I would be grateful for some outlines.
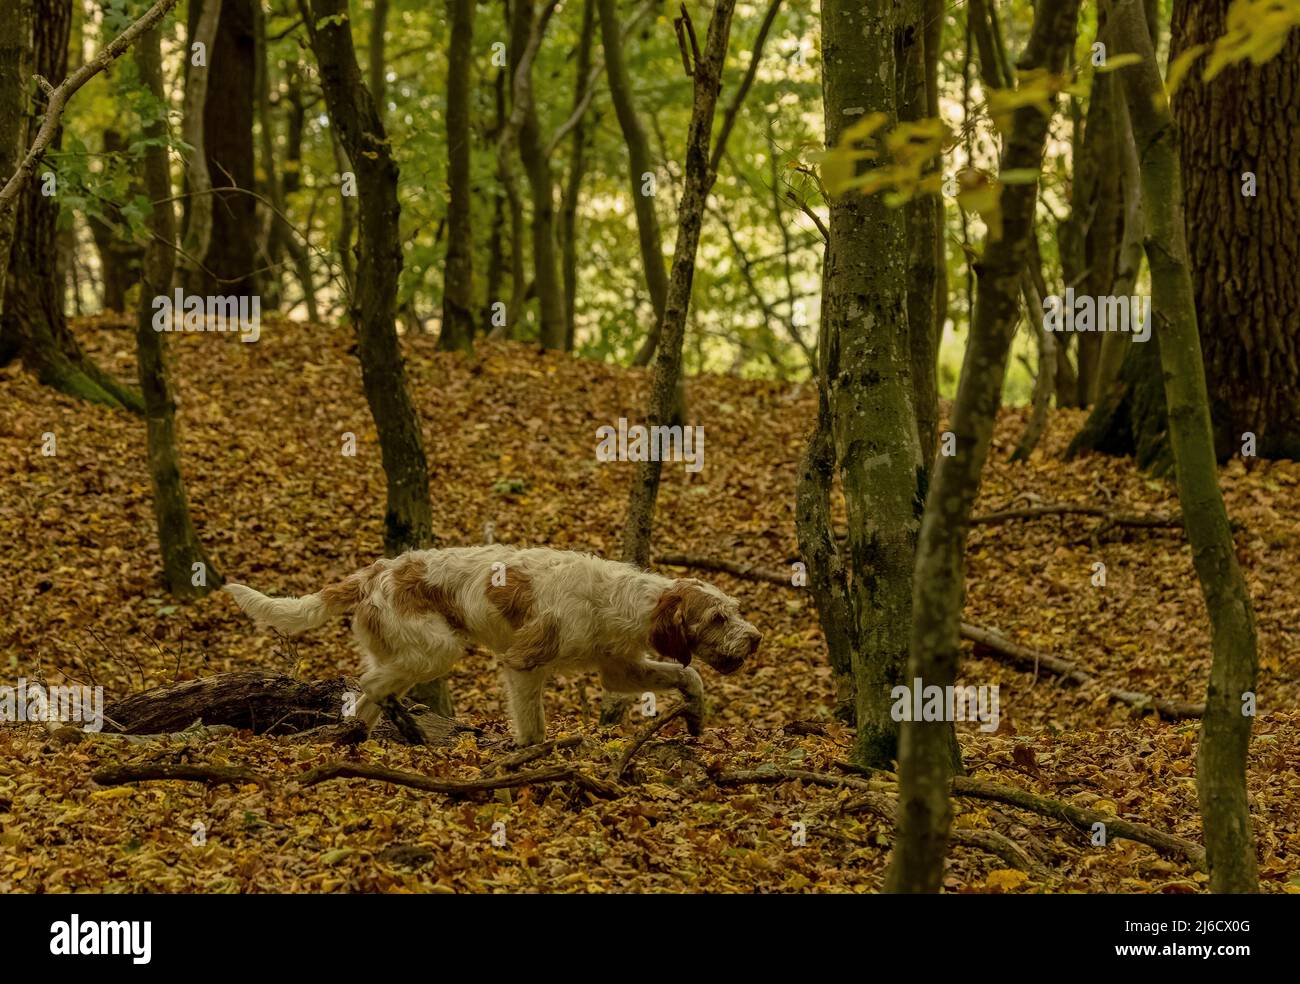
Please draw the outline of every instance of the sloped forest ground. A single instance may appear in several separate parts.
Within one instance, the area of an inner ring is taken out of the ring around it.
[[[675,720],[641,747],[614,798],[563,782],[457,797],[357,778],[300,786],[293,777],[339,757],[437,777],[474,779],[512,750],[491,655],[477,652],[450,679],[460,719],[478,728],[442,750],[371,739],[351,749],[241,733],[132,744],[106,736],[64,745],[33,724],[0,728],[0,891],[872,891],[881,888],[892,830],[880,814],[861,809],[862,790],[797,783],[719,785],[718,772],[801,768],[840,776],[852,736],[831,717],[832,683],[814,610],[804,590],[696,571],[738,597],[766,640],[745,671],[724,679],[704,669],[711,718],[697,741]],[[969,772],[1200,841],[1195,779],[1196,721],[1164,722],[1108,700],[1106,686],[1200,702],[1209,666],[1207,619],[1181,531],[1099,527],[1100,519],[1073,516],[976,527],[971,538],[966,617],[1024,645],[1072,660],[1097,679],[1082,688],[966,652],[962,682],[1000,685],[1001,728],[993,735],[960,725]],[[13,367],[0,373],[0,576],[2,677],[102,683],[110,697],[229,670],[260,669],[316,680],[356,672],[345,619],[289,643],[254,628],[224,593],[182,604],[161,595],[142,420],[61,397]],[[378,556],[385,484],[348,329],[274,322],[253,345],[229,335],[170,335],[189,497],[197,525],[223,575],[275,594],[308,594]],[[476,364],[407,339],[409,381],[424,424],[436,530],[444,545],[480,543],[490,522],[497,542],[586,550],[615,557],[632,465],[595,462],[596,427],[642,416],[647,375],[512,344],[481,344]],[[706,426],[706,466],[698,475],[667,465],[658,513],[656,547],[788,570],[797,556],[793,510],[796,463],[815,404],[813,388],[708,376],[690,383],[692,417]],[[1300,523],[1300,464],[1232,462],[1221,477],[1259,619],[1261,671],[1249,784],[1265,890],[1300,892]],[[1028,874],[971,845],[952,848],[945,886],[960,892],[1202,891],[1206,878],[1184,859],[1122,838],[1099,848],[1071,825],[996,802],[955,799],[958,827],[1003,833],[1041,865]],[[1025,412],[1004,413],[978,511],[1060,501],[1151,513],[1177,510],[1172,486],[1135,473],[1128,462],[1097,456],[1063,464],[1060,453],[1082,417],[1058,411],[1030,465],[1007,463]],[[595,678],[558,680],[546,694],[550,736],[581,739],[528,767],[566,762],[608,779],[645,722],[602,729]],[[246,766],[267,780],[215,786],[176,781],[98,787],[90,773],[118,762],[183,762]],[[77,330],[103,367],[133,379],[133,335],[125,324],[92,320]],[[43,433],[57,434],[57,457],[41,456]],[[341,454],[344,431],[357,435],[357,456]],[[1091,584],[1096,560],[1106,563],[1105,587]]]

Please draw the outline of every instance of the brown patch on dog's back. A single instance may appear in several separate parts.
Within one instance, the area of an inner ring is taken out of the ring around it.
[[[513,628],[517,629],[530,619],[534,603],[534,597],[531,576],[521,571],[507,567],[505,571],[505,583],[500,585],[494,584],[494,574],[489,574],[486,598],[496,608]]]
[[[332,613],[353,611],[369,593],[372,582],[387,566],[387,562],[381,559],[362,570],[349,575],[341,581],[328,586],[319,593],[328,611]]]
[[[442,617],[453,631],[463,632],[466,627],[464,617],[452,593],[443,585],[430,582],[427,577],[427,567],[423,561],[409,555],[402,558],[392,571],[390,600],[395,614],[404,617],[425,614],[436,614]]]

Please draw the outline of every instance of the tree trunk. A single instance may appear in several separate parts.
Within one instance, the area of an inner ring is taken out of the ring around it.
[[[33,53],[33,27],[35,12],[35,0],[14,0],[0,6],[0,178],[14,174],[26,153],[28,142],[29,91]],[[0,208],[0,318],[3,317],[7,275],[17,219],[17,208]],[[6,341],[5,333],[0,329],[0,363],[6,362],[17,353],[3,351]]]
[[[647,175],[655,176],[649,143],[634,104],[632,83],[623,58],[622,39],[615,0],[596,0],[599,7],[601,34],[611,98],[628,151],[629,184],[637,225],[643,272],[654,314],[654,325],[634,359],[634,365],[649,365],[659,343],[669,287],[665,267],[662,241],[653,194],[647,194]]]
[[[203,134],[208,172],[216,192],[212,197],[212,230],[203,270],[189,280],[191,292],[206,295],[248,296],[256,293],[257,244],[256,199],[248,193],[255,189],[254,124],[256,64],[255,28],[252,5],[258,0],[223,0],[216,36],[207,54],[209,71],[208,89],[203,112]],[[188,36],[195,38],[204,3],[192,2],[188,15]],[[191,198],[185,232],[187,241],[194,216],[195,200]],[[186,52],[188,72],[195,71]]]
[[[693,69],[694,95],[685,156],[685,185],[678,213],[678,227],[668,291],[652,373],[646,426],[671,426],[681,401],[678,391],[686,324],[703,216],[709,194],[717,175],[711,167],[711,133],[726,55],[735,0],[716,0],[710,19],[705,47]],[[631,490],[622,548],[622,560],[642,567],[649,565],[654,512],[662,469],[661,461],[639,461]]]
[[[192,523],[177,447],[175,408],[167,373],[163,336],[153,325],[154,298],[171,294],[176,233],[164,120],[152,120],[144,124],[144,135],[151,143],[144,149],[144,184],[153,204],[149,219],[150,240],[144,254],[136,333],[139,381],[145,404],[148,457],[165,586],[169,593],[184,597],[199,597],[217,589],[224,583],[207,554]],[[135,55],[141,81],[157,101],[164,102],[160,30],[152,27],[141,39]]]
[[[277,174],[274,180],[281,187],[280,212],[285,213],[287,206],[287,196],[297,191],[300,185],[302,133],[305,112],[301,95],[300,63],[295,62],[288,70],[285,100],[288,106],[286,140],[282,183]],[[290,254],[300,286],[309,322],[320,323],[320,314],[316,297],[308,244],[299,240],[298,235],[289,225],[288,220],[281,218],[281,241]]]
[[[946,272],[944,258],[943,199],[938,195],[919,195],[905,207],[908,260],[907,323],[910,334],[911,374],[914,407],[923,462],[928,470],[933,465],[938,427],[938,346],[942,331],[941,298],[946,297]],[[931,51],[944,15],[942,4],[926,1],[902,6],[896,34],[895,62],[898,120],[912,123],[938,115],[937,94],[930,89],[937,84],[937,50]],[[940,166],[937,162],[930,165],[931,172]]]
[[[189,216],[177,272],[182,285],[200,282],[212,236],[214,216],[214,199],[205,146],[205,115],[210,67],[224,0],[202,0],[199,15],[189,36],[187,47],[191,53],[186,78],[182,130],[182,141],[191,148],[185,152],[189,209]],[[195,63],[194,44],[200,45],[204,54],[200,64]]]
[[[46,385],[91,402],[143,412],[141,396],[108,375],[84,355],[69,328],[64,311],[63,283],[58,276],[57,221],[59,208],[57,196],[43,195],[40,180],[30,180],[19,190],[15,208],[0,208],[0,216],[14,221],[0,331],[0,364],[20,355],[25,367]],[[38,0],[35,11],[30,69],[55,85],[66,77],[72,8],[70,0]],[[47,103],[45,94],[37,92],[28,124],[44,115]],[[59,148],[61,129],[56,131],[49,148]]]
[[[1300,283],[1296,276],[1300,253],[1296,232],[1300,224],[1300,32],[1292,30],[1280,52],[1260,66],[1247,62],[1229,67],[1207,84],[1201,77],[1201,62],[1186,77],[1173,100],[1186,202],[1186,227],[1217,454],[1220,461],[1241,452],[1244,433],[1254,433],[1261,457],[1300,459]],[[1170,58],[1193,46],[1212,42],[1225,33],[1229,0],[1175,0]],[[1247,171],[1258,181],[1255,195],[1242,193]]]
[[[824,267],[819,381],[828,398],[835,459],[847,504],[849,589],[852,604],[857,735],[853,759],[863,766],[886,767],[896,757],[899,723],[891,716],[891,688],[902,680],[911,622],[911,578],[917,534],[928,480],[913,407],[909,300],[915,303],[927,333],[933,313],[933,282],[909,281],[908,210],[888,207],[881,196],[849,194],[830,203],[829,239]],[[823,76],[827,146],[838,146],[842,132],[863,113],[885,113],[890,125],[898,121],[897,79],[907,73],[894,60],[911,61],[924,85],[923,56],[919,3],[894,13],[893,4],[822,0]],[[934,254],[928,226],[922,233],[919,211],[915,228],[928,256]],[[927,102],[922,94],[909,94],[914,114]],[[861,72],[863,64],[880,66],[879,72]],[[920,45],[921,58],[909,53]]]
[[[546,149],[543,143],[533,95],[532,67],[533,59],[521,59],[513,77],[512,98],[512,115],[517,116],[516,136],[520,158],[529,187],[532,204],[531,232],[535,288],[539,304],[539,343],[546,348],[563,349],[565,333],[564,300],[556,250],[556,228],[553,179]],[[540,42],[547,22],[556,5],[555,0],[549,0],[543,11],[535,13],[535,0],[515,0],[512,12],[511,47]]]
[[[383,123],[361,77],[347,15],[347,0],[311,0],[311,10],[304,12],[332,125],[355,170],[360,205],[356,282],[350,301],[350,316],[357,335],[363,386],[378,432],[382,462],[387,480],[384,547],[388,556],[431,546],[434,542],[426,460],[417,413],[409,395],[395,322],[397,286],[402,264],[401,241],[399,233],[398,172]],[[436,681],[418,694],[436,713],[450,715],[450,696],[444,681]]]
[[[1212,892],[1258,892],[1258,877],[1248,801],[1246,775],[1257,667],[1256,634],[1250,596],[1236,558],[1230,525],[1218,482],[1204,364],[1198,338],[1197,297],[1189,254],[1176,125],[1161,97],[1164,89],[1142,7],[1138,0],[1121,0],[1114,13],[1122,46],[1143,60],[1121,73],[1135,140],[1140,149],[1144,208],[1147,224],[1146,251],[1152,277],[1154,333],[1161,335],[1160,358],[1168,410],[1169,429],[1186,532],[1211,623],[1212,663],[1198,756],[1198,787]]]
[[[88,216],[88,224],[99,256],[102,287],[102,304],[105,311],[126,312],[126,293],[139,281],[143,248],[129,236],[122,223],[121,210],[115,202],[102,202],[104,217]],[[126,150],[126,142],[119,131],[109,127],[103,134],[103,150],[105,154],[117,154]],[[140,193],[140,186],[132,181],[131,190],[132,195]]]
[[[369,88],[380,118],[384,118],[387,106],[386,30],[390,5],[388,0],[373,0],[372,5],[367,56],[368,66]],[[452,14],[452,34],[449,58],[468,58],[468,53],[462,54],[456,50],[455,18],[460,12],[453,7]],[[473,9],[471,4],[469,15],[472,24]],[[468,87],[468,76],[463,81]],[[450,93],[449,89],[449,110],[450,114]]]
[[[472,350],[475,318],[472,270],[474,240],[472,223],[471,184],[470,92],[473,57],[473,24],[475,0],[448,0],[451,29],[448,54],[447,115],[448,184],[449,188],[447,248],[444,281],[442,324],[438,347],[443,350]]]
[[[1018,310],[1019,289],[1029,257],[1037,195],[1037,183],[1003,185],[999,192],[1002,221],[1001,237],[988,239],[979,268],[979,291],[950,428],[956,438],[956,455],[939,457],[934,482],[926,502],[915,566],[911,653],[906,678],[939,688],[955,685],[959,660],[959,626],[964,591],[965,543],[983,466],[988,454]],[[890,892],[937,892],[940,887],[951,821],[950,788],[952,765],[949,743],[952,725],[940,722],[908,721],[903,724],[900,745],[899,829],[885,885]],[[1079,0],[1040,0],[1020,69],[1062,73],[1075,40]],[[1001,171],[1040,170],[1050,117],[1031,104],[1016,109],[1001,160]]]
[[[596,0],[584,0],[582,26],[575,65],[575,82],[573,113],[578,115],[573,128],[568,172],[561,204],[560,224],[561,258],[565,300],[565,351],[573,351],[574,345],[577,286],[577,211],[587,164],[586,152],[589,141],[584,108],[590,97],[591,75],[591,54],[595,31]]]

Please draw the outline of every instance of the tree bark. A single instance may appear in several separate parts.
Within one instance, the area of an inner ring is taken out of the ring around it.
[[[835,460],[848,512],[847,564],[851,607],[857,731],[853,760],[867,767],[887,767],[897,755],[899,723],[891,716],[891,688],[902,680],[911,625],[911,579],[917,535],[928,482],[928,465],[923,459],[914,409],[909,301],[917,303],[926,322],[933,317],[933,282],[909,282],[908,210],[887,206],[880,195],[849,194],[830,202],[829,240],[824,265],[819,381],[828,402]],[[842,132],[864,113],[881,112],[889,118],[888,126],[898,121],[898,78],[907,72],[894,59],[913,60],[907,50],[921,45],[919,2],[895,11],[893,4],[822,0],[824,110],[827,146],[838,146]],[[926,237],[924,253],[933,254],[929,228],[923,233],[917,221],[918,238]],[[908,94],[916,112],[926,101],[923,94]],[[912,62],[924,83],[923,57]],[[878,72],[861,72],[861,65],[879,65]]]
[[[201,271],[189,278],[189,291],[203,295],[250,296],[256,293],[257,245],[256,199],[249,193],[255,189],[254,140],[256,57],[255,28],[252,5],[258,0],[222,0],[216,37],[207,54],[209,70],[207,97],[202,111],[206,161],[213,188],[211,240]],[[187,35],[195,38],[204,3],[190,3]],[[192,197],[186,225],[186,240],[193,221],[196,202]],[[192,71],[187,50],[186,63]]]
[[[589,142],[584,105],[590,101],[591,73],[591,56],[596,24],[596,0],[584,0],[582,25],[575,62],[575,81],[573,112],[576,116],[572,133],[568,172],[561,203],[559,234],[561,246],[561,260],[565,302],[565,351],[573,351],[576,321],[578,206],[587,165],[587,146]]]
[[[448,54],[447,110],[447,138],[449,198],[447,218],[448,227],[441,328],[438,344],[440,350],[472,350],[475,319],[473,309],[473,237],[471,195],[470,97],[473,56],[473,24],[475,0],[447,0],[451,27]]]
[[[979,268],[979,291],[950,428],[956,437],[956,455],[940,457],[924,511],[913,582],[912,639],[906,678],[941,687],[955,685],[959,658],[959,626],[964,589],[965,546],[972,508],[991,441],[1017,315],[1019,286],[1028,261],[1037,199],[1037,183],[1004,185],[999,191],[1002,220],[1001,238],[988,238]],[[900,745],[900,827],[885,884],[890,892],[938,892],[951,824],[950,787],[953,766],[949,748],[950,723],[909,721],[903,723]],[[1020,69],[1062,73],[1075,40],[1079,0],[1040,0]],[[1033,104],[1017,108],[1002,154],[1001,171],[1029,169],[1040,173],[1050,118]]]
[[[355,170],[360,208],[355,288],[350,299],[350,316],[357,335],[364,390],[376,425],[387,484],[384,547],[389,557],[434,544],[427,465],[418,416],[410,397],[395,322],[397,286],[402,264],[398,194],[398,172],[381,118],[361,78],[347,13],[347,0],[312,0],[309,12],[305,0],[300,0],[320,72],[321,82],[332,124]],[[420,699],[440,714],[450,714],[450,696],[444,681],[439,681],[420,691]]]
[[[35,11],[30,69],[58,87],[51,93],[37,92],[31,118],[41,120],[36,137],[0,193],[0,219],[14,223],[4,290],[3,317],[0,321],[0,364],[20,356],[25,367],[46,385],[94,403],[143,412],[141,396],[108,375],[83,353],[68,325],[64,310],[63,284],[58,271],[57,196],[44,196],[39,181],[32,180],[44,149],[61,145],[61,115],[68,98],[87,80],[126,50],[142,29],[132,26],[73,76],[66,78],[72,8],[70,0],[37,0]],[[141,21],[146,24],[159,20],[169,5],[160,2]]]
[[[153,489],[153,503],[162,560],[163,582],[169,593],[183,597],[201,597],[219,588],[223,581],[206,552],[193,525],[181,470],[176,432],[175,405],[168,378],[162,334],[153,326],[153,298],[171,294],[176,234],[164,120],[153,120],[144,125],[144,135],[151,143],[144,150],[144,184],[153,206],[149,218],[150,241],[144,253],[136,333],[139,382],[145,405],[149,470]],[[142,37],[135,55],[142,83],[159,102],[164,102],[160,29],[152,28]]]
[[[1218,482],[1204,364],[1198,337],[1197,297],[1188,246],[1177,129],[1163,97],[1164,89],[1142,6],[1137,0],[1120,0],[1114,11],[1121,45],[1143,61],[1121,71],[1135,141],[1140,150],[1143,197],[1147,227],[1146,250],[1152,276],[1154,332],[1161,336],[1160,357],[1168,410],[1169,438],[1175,456],[1178,491],[1194,563],[1211,622],[1212,663],[1198,756],[1198,786],[1212,892],[1258,892],[1258,877],[1245,777],[1253,714],[1246,702],[1253,702],[1257,669],[1256,632],[1249,593],[1236,559],[1231,530]]]
[[[29,91],[33,53],[33,27],[35,12],[35,0],[15,0],[0,7],[0,176],[16,175],[27,150],[28,132]],[[17,219],[17,208],[0,206],[0,317],[3,317],[7,275]],[[0,360],[7,361],[4,351],[0,351]],[[0,332],[0,349],[5,340]]]
[[[704,211],[716,174],[711,167],[711,133],[726,55],[735,0],[716,0],[710,19],[705,47],[693,68],[694,96],[686,148],[684,189],[678,213],[677,235],[667,296],[652,373],[646,426],[670,426],[680,403],[678,391],[681,375],[682,354],[696,259]],[[662,467],[661,461],[639,461],[630,494],[622,547],[622,560],[643,567],[648,566],[654,513]]]
[[[191,148],[185,152],[189,210],[182,251],[177,272],[182,284],[199,282],[212,237],[214,214],[214,199],[205,146],[205,115],[210,67],[224,0],[203,0],[199,15],[188,38],[189,64],[186,77],[182,130],[182,140]],[[194,44],[202,45],[203,57],[202,64],[194,64]]]
[[[546,148],[542,141],[533,92],[532,67],[534,58],[521,58],[514,72],[512,91],[512,116],[516,117],[515,138],[532,199],[531,236],[535,287],[539,305],[539,342],[544,348],[563,349],[565,333],[564,297],[558,266],[553,178]],[[511,47],[540,44],[548,21],[556,6],[556,0],[548,0],[542,11],[536,11],[536,0],[513,0],[511,34]]]
[[[1260,457],[1300,459],[1300,283],[1296,276],[1300,255],[1296,232],[1300,224],[1300,33],[1292,29],[1280,53],[1260,66],[1247,62],[1229,67],[1208,83],[1201,78],[1200,62],[1186,77],[1173,100],[1172,112],[1178,129],[1182,179],[1186,197],[1186,228],[1217,455],[1220,461],[1241,452],[1244,432],[1254,433]],[[1176,0],[1172,18],[1171,59],[1194,45],[1213,42],[1225,32],[1229,0]],[[1243,175],[1248,171],[1257,177],[1256,195],[1243,195]]]
[[[649,365],[659,343],[659,333],[667,303],[668,285],[661,234],[653,196],[644,192],[646,174],[655,175],[649,143],[634,103],[632,83],[624,61],[620,27],[615,0],[597,0],[602,40],[611,101],[615,110],[628,152],[629,186],[636,219],[643,273],[654,314],[654,326],[633,361],[634,365]]]
[[[126,294],[139,280],[143,249],[126,232],[122,225],[121,210],[115,202],[105,202],[101,205],[105,217],[86,216],[100,262],[103,308],[108,311],[125,312]],[[119,131],[109,127],[103,134],[103,150],[106,156],[126,151],[126,142]],[[132,195],[139,193],[141,187],[135,182],[131,182]]]

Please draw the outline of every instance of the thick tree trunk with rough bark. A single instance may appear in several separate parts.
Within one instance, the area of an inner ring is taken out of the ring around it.
[[[189,290],[201,294],[246,296],[256,293],[257,245],[256,199],[247,193],[255,190],[254,141],[256,51],[253,0],[223,0],[216,36],[207,54],[209,73],[203,112],[204,141],[208,171],[213,188],[211,237],[202,270],[189,278]],[[187,36],[195,38],[204,3],[190,3]],[[186,222],[187,241],[195,203],[192,199]]]
[[[835,460],[847,505],[849,589],[853,612],[853,668],[856,686],[856,762],[870,767],[887,766],[896,758],[899,724],[891,715],[891,688],[902,680],[911,625],[911,579],[916,542],[928,478],[928,464],[923,460],[913,404],[909,299],[928,323],[933,316],[933,283],[910,282],[906,210],[887,206],[882,197],[851,193],[831,202],[827,253],[824,268],[820,382],[828,399]],[[827,146],[837,147],[842,132],[864,113],[880,112],[897,121],[895,56],[923,43],[918,32],[919,3],[896,12],[893,4],[822,0],[823,87]],[[932,233],[917,222],[919,237],[926,240],[923,252],[933,255]],[[879,65],[879,71],[862,72],[862,65]]]
[[[1242,451],[1243,433],[1254,433],[1260,457],[1300,459],[1300,238],[1300,31],[1292,30],[1280,53],[1259,66],[1246,62],[1228,68],[1208,83],[1201,78],[1202,61],[1187,76],[1173,99],[1172,112],[1178,128],[1188,243],[1217,454],[1221,461]],[[1225,32],[1229,0],[1175,0],[1172,21],[1171,58],[1193,46],[1213,42]],[[1247,173],[1255,175],[1254,195],[1243,193]]]
[[[112,407],[143,411],[140,395],[111,377],[83,354],[64,317],[62,279],[56,275],[58,250],[56,227],[59,209],[57,193],[48,197],[43,193],[41,176],[49,167],[39,163],[38,171],[17,193],[16,208],[0,208],[0,216],[14,221],[0,330],[0,364],[20,356],[25,367],[43,383],[74,396]],[[72,9],[70,0],[36,0],[30,69],[56,85],[66,77]],[[37,91],[25,131],[29,137],[46,110],[47,96]],[[61,130],[56,130],[49,146],[59,148]]]
[[[474,0],[448,0],[451,28],[448,53],[447,113],[448,184],[447,241],[441,331],[437,346],[443,350],[472,350],[475,319],[472,267],[474,237],[472,228],[470,150],[470,92],[472,80]]]
[[[1141,152],[1142,183],[1147,227],[1146,250],[1152,276],[1154,332],[1161,338],[1160,359],[1168,409],[1169,439],[1175,457],[1178,489],[1186,531],[1211,623],[1212,663],[1198,756],[1198,787],[1212,891],[1220,893],[1258,892],[1258,875],[1245,780],[1257,673],[1257,640],[1250,595],[1236,558],[1231,529],[1218,481],[1204,366],[1198,338],[1197,296],[1188,245],[1177,131],[1172,116],[1161,99],[1163,84],[1139,0],[1121,0],[1114,14],[1121,46],[1143,60],[1121,73],[1134,135]]]
[[[710,19],[706,41],[697,63],[693,65],[694,97],[686,147],[684,188],[678,211],[678,226],[665,309],[653,366],[646,426],[670,426],[681,403],[678,389],[681,379],[682,354],[700,233],[708,197],[717,175],[711,166],[711,133],[726,55],[735,0],[716,0]],[[660,460],[639,462],[631,490],[622,546],[622,560],[642,567],[649,565],[654,513],[662,468]]]
[[[145,138],[156,142],[144,150],[144,185],[153,206],[149,220],[150,240],[144,254],[136,333],[139,381],[145,404],[149,469],[153,490],[153,503],[166,590],[181,597],[200,597],[220,587],[223,581],[208,556],[193,525],[181,472],[176,432],[175,405],[168,378],[162,333],[153,324],[154,313],[153,298],[171,294],[174,266],[175,221],[165,136],[165,122],[153,120],[144,127]],[[141,81],[157,100],[164,100],[160,31],[156,27],[144,34],[135,53]]]
[[[0,181],[16,172],[27,150],[29,100],[28,96],[33,56],[33,27],[35,12],[35,0],[13,0],[0,6]],[[0,208],[0,316],[3,315],[7,272],[17,219],[17,208]],[[0,348],[5,343],[0,334]],[[0,359],[8,360],[0,351]]]
[[[956,438],[955,456],[940,456],[924,512],[915,566],[911,650],[906,677],[928,686],[955,686],[959,657],[959,627],[964,592],[965,546],[972,510],[991,443],[1012,336],[1019,313],[1018,294],[1029,257],[1037,197],[1036,183],[1006,185],[999,191],[1002,219],[1001,238],[987,240],[979,268],[978,296],[950,427]],[[900,746],[899,829],[885,886],[891,892],[936,892],[940,887],[951,822],[951,723],[910,721],[903,724]],[[1079,0],[1039,0],[1032,32],[1019,67],[1061,73],[1075,41]],[[1040,170],[1050,119],[1032,104],[1017,109],[1002,154],[1001,171]]]

